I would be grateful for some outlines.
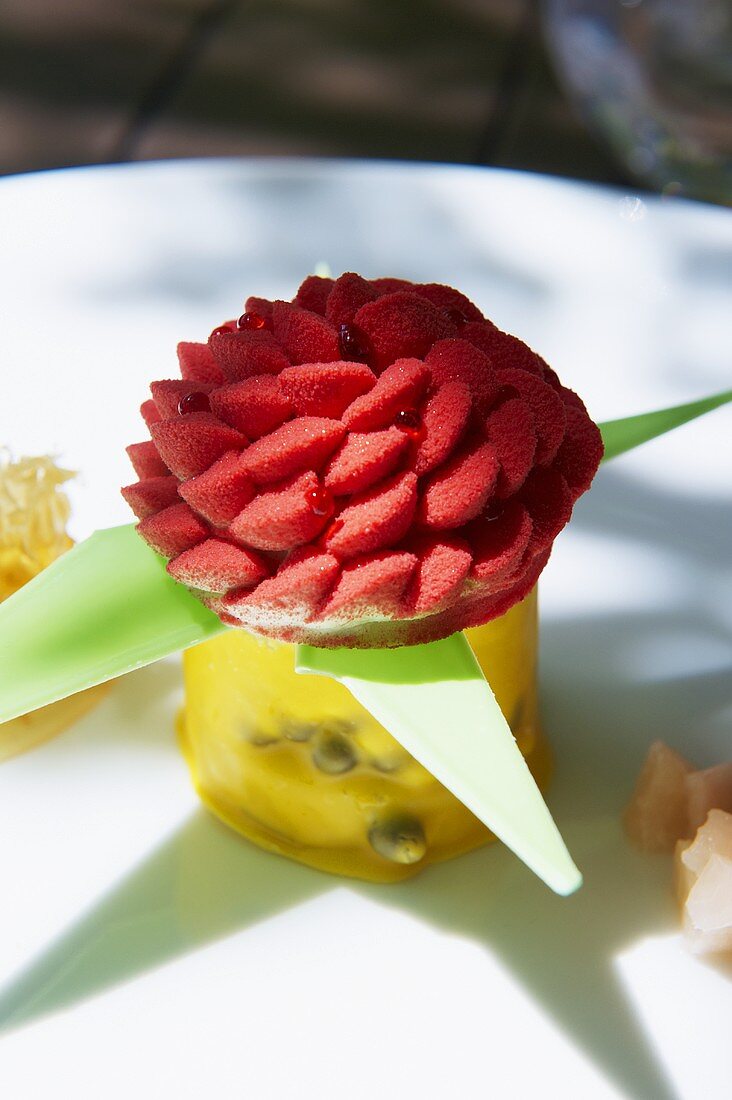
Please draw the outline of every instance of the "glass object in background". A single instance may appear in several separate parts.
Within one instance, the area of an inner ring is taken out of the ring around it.
[[[200,796],[214,813],[257,844],[323,870],[373,881],[395,881],[413,874],[430,863],[455,856],[494,839],[488,829],[402,748],[341,684],[326,677],[295,674],[293,646],[260,639],[235,628],[184,653],[185,705],[180,724],[181,742]],[[535,590],[520,604],[489,624],[466,633],[540,787],[546,787],[551,761],[539,725],[536,682],[537,608]]]
[[[663,191],[727,204],[732,203],[732,0],[544,0],[546,34],[562,77],[589,123],[603,135],[633,175]]]

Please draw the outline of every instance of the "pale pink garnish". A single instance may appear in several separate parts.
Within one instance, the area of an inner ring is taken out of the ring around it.
[[[688,775],[685,780],[688,823],[688,835],[692,835],[695,830],[704,823],[710,810],[717,809],[732,812],[732,762],[726,762],[701,771],[696,771]]]
[[[633,795],[624,815],[624,825],[629,836],[638,847],[645,851],[654,852],[672,851],[677,840],[688,835],[686,778],[693,770],[692,765],[680,755],[658,739],[651,745],[637,781]]]
[[[732,951],[732,814],[714,809],[709,812],[706,822],[699,829],[693,841],[677,843],[675,859],[676,884],[682,911],[684,937],[691,951],[696,954],[722,953]]]

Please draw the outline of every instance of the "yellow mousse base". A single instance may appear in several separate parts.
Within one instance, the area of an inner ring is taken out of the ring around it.
[[[390,882],[410,877],[429,864],[458,855],[494,839],[488,829],[393,739],[341,684],[327,678],[294,673],[294,647],[259,639],[240,630],[233,630],[184,653],[186,699],[179,726],[181,744],[201,799],[218,817],[258,845],[322,870],[371,881]],[[540,787],[545,787],[551,772],[550,756],[538,722],[536,686],[537,627],[536,592],[495,622],[466,633]]]

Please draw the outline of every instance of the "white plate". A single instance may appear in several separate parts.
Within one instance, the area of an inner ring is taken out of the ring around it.
[[[180,694],[177,661],[144,670],[119,685],[101,707],[54,743],[0,767],[0,1005],[6,1029],[0,1040],[0,1093],[10,1099],[243,1096],[253,1100],[478,1097],[729,1097],[729,1023],[732,1001],[728,972],[690,958],[678,938],[666,859],[640,856],[623,841],[618,817],[649,741],[659,735],[703,765],[730,757],[730,415],[725,409],[604,468],[558,545],[543,582],[542,680],[546,721],[558,753],[550,804],[587,881],[577,897],[557,899],[504,849],[492,847],[434,869],[407,885],[370,887],[320,875],[250,848],[199,810],[173,742],[172,719]],[[129,519],[116,488],[130,478],[123,447],[142,435],[137,410],[150,379],[174,375],[176,340],[202,338],[250,293],[289,296],[315,264],[455,283],[496,321],[535,345],[603,419],[729,387],[732,216],[720,210],[516,174],[459,168],[352,163],[212,161],[66,171],[0,182],[0,315],[3,378],[0,435],[18,453],[53,452],[82,473],[74,490],[75,534]]]

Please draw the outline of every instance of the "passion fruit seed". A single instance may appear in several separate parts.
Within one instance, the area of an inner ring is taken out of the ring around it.
[[[411,864],[419,862],[426,853],[427,847],[424,832],[420,821],[411,815],[399,815],[384,820],[372,826],[368,834],[369,843],[376,853],[389,861],[402,864]]]
[[[315,724],[299,723],[287,720],[283,726],[283,734],[286,739],[292,742],[299,743],[303,743],[309,741],[317,731],[319,727]]]
[[[357,762],[357,756],[353,744],[342,734],[323,735],[318,742],[314,750],[312,758],[315,766],[320,770],[331,775],[342,774],[354,768]]]
[[[263,730],[256,730],[248,736],[249,742],[256,747],[264,747],[269,746],[278,742],[279,738],[276,734]]]

